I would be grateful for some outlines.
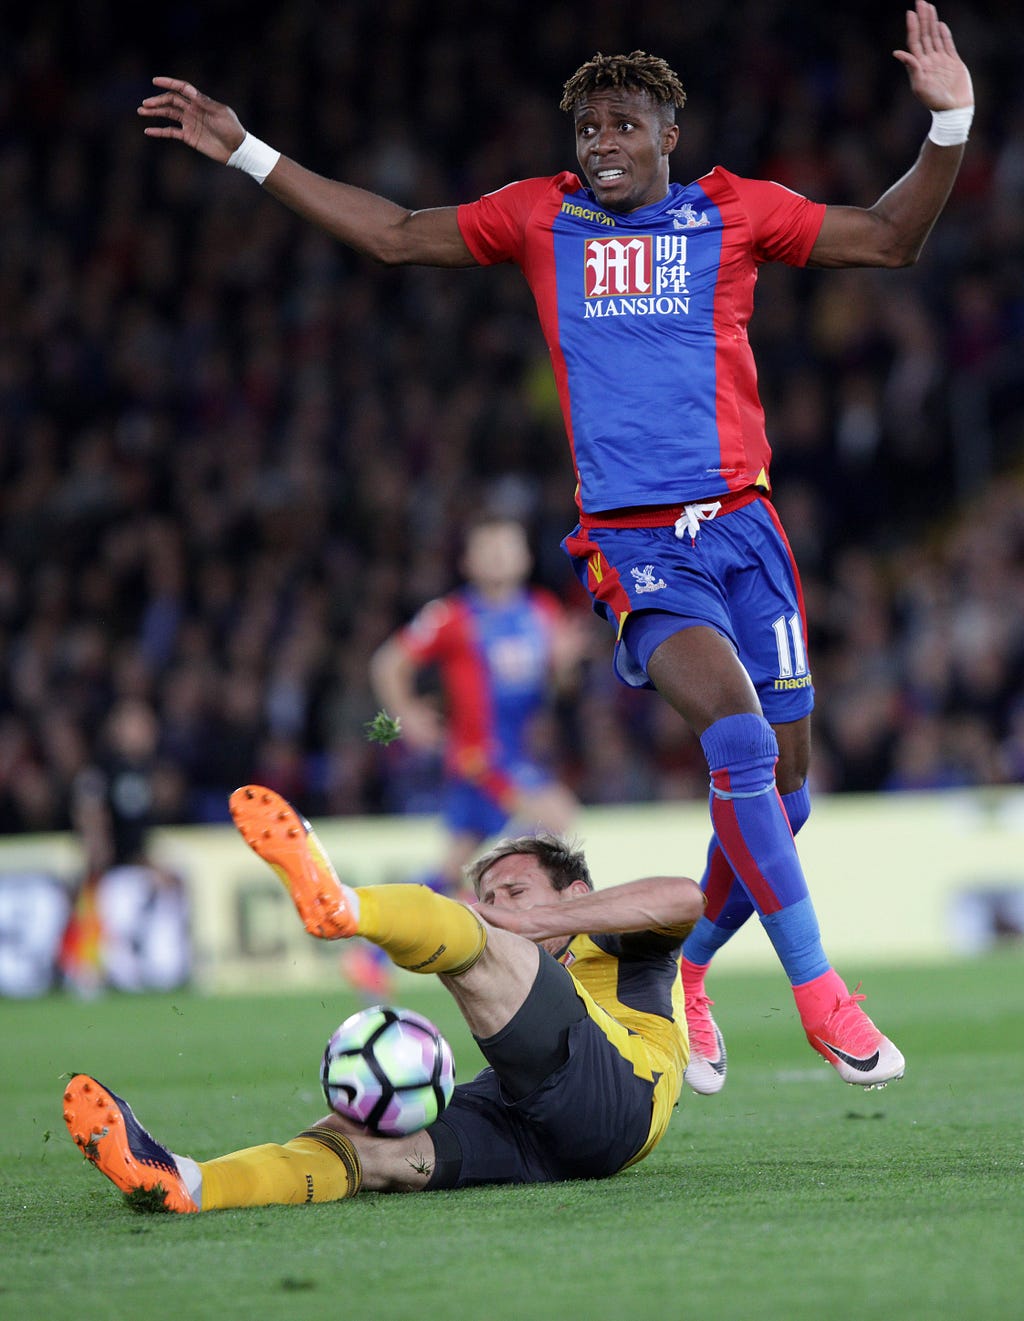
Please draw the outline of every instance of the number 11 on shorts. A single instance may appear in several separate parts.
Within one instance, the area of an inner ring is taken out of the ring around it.
[[[808,671],[807,657],[799,614],[795,613],[787,619],[780,616],[772,625],[776,640],[779,665],[779,677],[784,679],[805,675]]]

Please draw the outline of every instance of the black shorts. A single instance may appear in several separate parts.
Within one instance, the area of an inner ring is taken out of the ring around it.
[[[428,1129],[435,1148],[435,1169],[427,1187],[434,1189],[501,1183],[531,1183],[610,1176],[625,1166],[647,1141],[651,1129],[654,1082],[641,1078],[589,1013],[569,973],[542,950],[537,978],[525,1002],[505,1030],[479,1044],[490,1065],[469,1083],[459,1084],[443,1116]]]

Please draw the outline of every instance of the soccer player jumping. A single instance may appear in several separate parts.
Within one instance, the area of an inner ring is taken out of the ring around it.
[[[615,670],[626,683],[656,688],[699,737],[709,764],[712,841],[703,878],[708,910],[684,948],[683,975],[693,1053],[686,1081],[700,1093],[718,1092],[725,1079],[725,1050],[703,984],[715,950],[756,910],[787,974],[808,1041],[848,1082],[877,1087],[903,1074],[904,1056],[866,1015],[826,956],[793,838],[810,814],[807,786],[813,692],[799,575],[770,499],[770,452],[747,332],[758,266],[767,261],[822,267],[901,267],[915,262],[958,174],[973,112],[972,80],[934,6],[918,0],[907,15],[907,48],[893,52],[933,122],[914,165],[870,207],[825,206],[769,182],[740,178],[719,165],[691,184],[670,183],[669,158],[681,132],[674,119],[686,100],[681,82],[664,61],[643,52],[592,59],[567,80],[561,105],[573,121],[582,180],[570,172],[514,183],[465,206],[413,211],[358,188],[315,175],[245,131],[233,111],[179,78],[155,78],[159,91],[138,107],[151,137],[174,139],[251,175],[277,199],[355,250],[384,263],[461,267],[515,261],[531,286],[549,348],[578,482],[579,524],[563,543],[595,605],[616,630]]]

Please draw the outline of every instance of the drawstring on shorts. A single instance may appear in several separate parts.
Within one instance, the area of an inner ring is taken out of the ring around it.
[[[684,505],[679,516],[674,523],[675,536],[681,540],[689,533],[691,541],[694,545],[702,522],[714,519],[721,509],[723,503],[719,500],[710,502],[696,503]]]

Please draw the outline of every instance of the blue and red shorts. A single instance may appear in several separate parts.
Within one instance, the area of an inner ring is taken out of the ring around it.
[[[635,687],[653,687],[646,672],[650,657],[661,642],[684,627],[710,626],[731,642],[756,688],[765,717],[773,724],[799,720],[813,709],[814,693],[807,655],[805,610],[798,571],[779,518],[767,498],[756,497],[724,502],[721,511],[678,536],[670,513],[667,525],[621,526],[596,518],[578,527],[561,543],[595,607],[617,629],[613,669],[622,682]]]

